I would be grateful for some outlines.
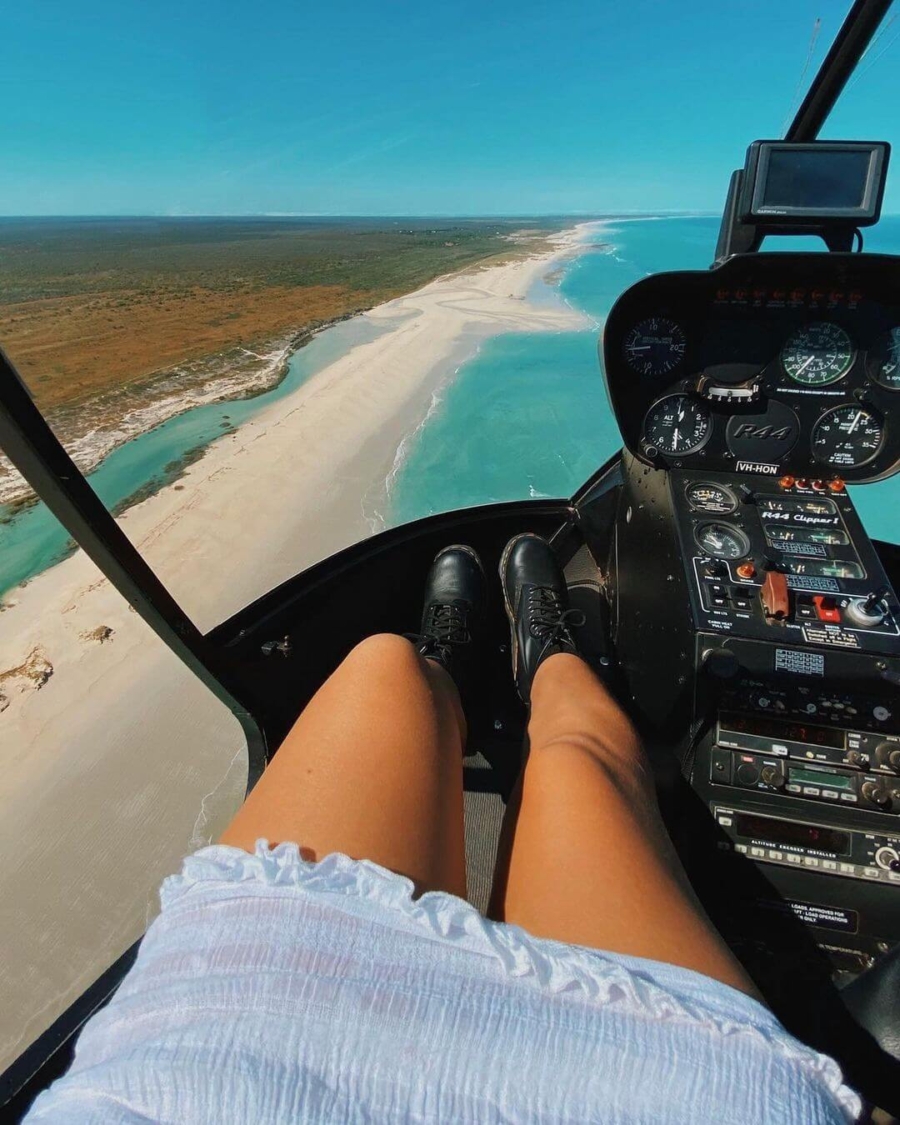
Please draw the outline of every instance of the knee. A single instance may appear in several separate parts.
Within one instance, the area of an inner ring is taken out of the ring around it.
[[[410,674],[422,671],[423,663],[422,658],[409,640],[397,634],[384,633],[370,635],[354,647],[345,659],[345,663],[358,667],[363,666],[373,673],[383,670],[394,672],[399,671]]]

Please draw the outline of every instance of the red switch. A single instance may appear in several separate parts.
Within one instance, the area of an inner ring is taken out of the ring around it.
[[[780,622],[790,617],[790,596],[785,574],[771,569],[767,574],[760,593],[766,617]]]
[[[829,596],[815,595],[813,599],[817,615],[820,621],[839,624],[841,620],[840,613],[834,598]]]

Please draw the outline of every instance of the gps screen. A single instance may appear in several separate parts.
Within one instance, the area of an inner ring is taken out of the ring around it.
[[[759,206],[763,208],[776,208],[855,209],[863,206],[871,156],[870,151],[823,151],[815,152],[773,148],[769,155],[766,183]]]

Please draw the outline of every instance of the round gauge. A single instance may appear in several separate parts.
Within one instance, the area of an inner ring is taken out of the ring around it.
[[[686,345],[686,337],[680,326],[669,318],[653,317],[642,321],[628,331],[623,344],[623,353],[627,363],[637,373],[647,375],[663,375],[675,369],[684,357]]]
[[[750,547],[749,541],[745,533],[738,528],[728,523],[707,523],[699,527],[695,534],[698,543],[705,553],[712,557],[724,559],[737,559],[743,557],[749,553]]]
[[[700,482],[696,482],[687,487],[686,496],[692,509],[715,514],[729,514],[735,510],[737,506],[736,498],[730,489],[720,485]]]
[[[881,419],[871,410],[854,404],[846,404],[826,411],[815,424],[812,435],[812,451],[817,460],[827,465],[842,469],[857,467],[867,463],[876,456],[882,444],[884,433]]]
[[[661,452],[672,455],[686,455],[698,451],[708,440],[711,430],[710,414],[705,404],[684,394],[674,394],[661,399],[650,408],[644,420],[644,448],[654,447]]]
[[[868,352],[867,363],[869,376],[873,381],[890,390],[900,390],[900,327],[895,327],[880,337]]]
[[[838,325],[828,322],[816,322],[802,326],[792,334],[782,348],[781,359],[784,369],[788,376],[796,382],[806,386],[816,387],[831,384],[844,376],[853,364],[854,348],[849,335]]]

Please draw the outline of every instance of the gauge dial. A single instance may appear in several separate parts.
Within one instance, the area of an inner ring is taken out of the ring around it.
[[[650,408],[644,420],[644,449],[654,448],[669,455],[684,455],[694,453],[706,443],[711,431],[711,421],[709,411],[703,403],[683,394],[676,394],[661,399]]]
[[[900,390],[900,327],[895,327],[880,337],[868,352],[867,363],[869,376],[873,381],[890,390]]]
[[[690,505],[693,510],[723,515],[732,513],[738,507],[735,495],[726,487],[709,483],[697,482],[687,486],[686,495]]]
[[[695,534],[698,543],[705,553],[710,556],[723,559],[737,559],[743,557],[749,553],[750,545],[746,535],[739,528],[727,523],[708,523],[699,527]]]
[[[836,468],[852,468],[866,464],[876,456],[882,444],[884,434],[882,421],[872,410],[853,404],[846,404],[834,408],[824,413],[815,424],[812,435],[812,451],[818,461]]]
[[[630,330],[624,339],[623,352],[627,363],[637,373],[647,375],[662,375],[674,370],[683,359],[686,347],[686,337],[680,326],[669,318],[653,317],[642,321]]]
[[[853,364],[854,348],[849,335],[837,324],[826,322],[816,322],[803,326],[793,333],[785,343],[781,353],[782,364],[787,375],[796,382],[811,387],[828,385],[843,377]]]

